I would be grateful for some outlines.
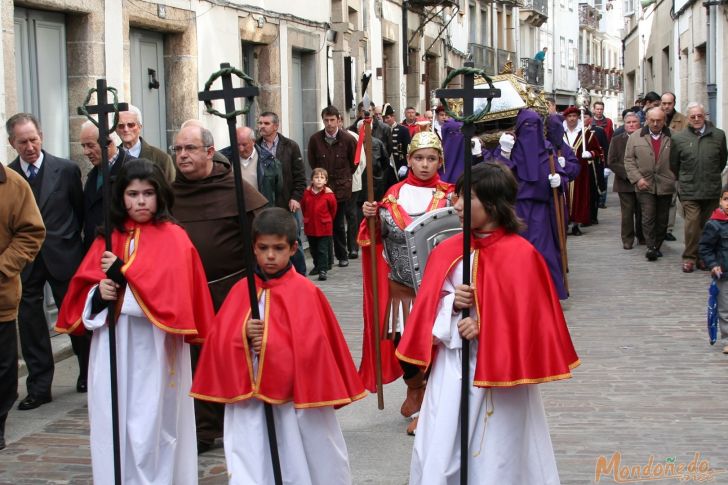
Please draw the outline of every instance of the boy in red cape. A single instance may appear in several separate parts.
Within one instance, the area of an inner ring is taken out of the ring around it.
[[[116,341],[122,480],[126,483],[160,483],[197,484],[197,455],[193,401],[187,394],[192,382],[189,345],[184,341],[195,341],[212,320],[214,314],[203,268],[197,252],[182,228],[172,222],[169,211],[174,199],[170,186],[159,167],[146,160],[134,160],[124,164],[114,185],[111,204],[112,252],[105,251],[104,237],[96,238],[71,281],[57,320],[56,331],[80,335],[89,330],[93,331],[89,363],[88,386],[91,455],[94,483],[113,483],[114,467],[110,390],[108,311],[117,311]]]
[[[422,285],[397,352],[398,358],[431,371],[420,415],[411,464],[410,485],[460,483],[460,403],[462,339],[470,340],[470,373],[474,382],[470,388],[469,483],[484,485],[522,484],[537,485],[558,485],[559,479],[544,410],[537,384],[571,377],[570,370],[579,364],[547,265],[537,250],[517,233],[522,226],[515,213],[517,182],[507,167],[499,163],[485,163],[473,167],[471,212],[472,238],[472,284],[462,285],[462,233],[443,241],[429,256]],[[461,197],[454,205],[462,220],[463,201]],[[470,307],[472,316],[462,320],[460,311]],[[458,184],[458,193],[462,194],[462,178]]]
[[[406,179],[389,188],[381,202],[377,204],[365,202],[361,208],[365,217],[378,217],[377,234],[370,235],[366,219],[362,221],[358,238],[359,245],[367,248],[372,244],[376,244],[380,333],[382,337],[381,346],[383,383],[388,384],[403,375],[407,388],[407,396],[400,409],[402,416],[415,418],[407,428],[407,433],[413,435],[425,388],[425,377],[418,367],[405,362],[399,362],[395,355],[395,347],[404,328],[415,296],[413,273],[407,255],[404,229],[417,217],[429,211],[450,205],[454,185],[440,181],[438,171],[443,163],[443,151],[440,139],[432,132],[426,131],[415,134],[409,146],[407,160],[409,169]],[[370,254],[369,249],[363,250],[364,302],[364,333],[361,363],[359,373],[367,389],[375,393],[375,348],[373,324],[373,299]]]
[[[224,445],[230,484],[265,484],[274,482],[264,415],[264,402],[272,404],[283,479],[284,483],[327,484],[342,485],[351,483],[347,449],[333,409],[365,397],[367,393],[359,378],[334,313],[322,292],[304,276],[291,269],[290,258],[297,250],[297,225],[290,213],[280,208],[269,208],[258,214],[253,225],[254,251],[258,265],[254,277],[258,291],[261,320],[252,319],[246,279],[241,280],[233,287],[218,314],[212,331],[205,342],[192,387],[192,396],[199,399],[225,403]]]

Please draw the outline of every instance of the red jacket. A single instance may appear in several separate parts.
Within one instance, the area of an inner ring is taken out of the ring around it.
[[[337,206],[336,198],[332,190],[328,187],[316,194],[310,187],[305,190],[301,203],[304,222],[304,231],[307,236],[320,237],[333,235],[333,221],[335,217]]]

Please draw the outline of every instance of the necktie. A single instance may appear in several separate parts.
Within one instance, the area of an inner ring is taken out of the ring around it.
[[[28,168],[28,179],[29,181],[33,181],[37,174],[38,168],[34,165],[29,163]]]
[[[96,185],[97,191],[102,187],[103,183],[103,175],[100,170],[97,174],[97,181]]]

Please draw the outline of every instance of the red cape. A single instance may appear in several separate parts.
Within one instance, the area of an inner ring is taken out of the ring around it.
[[[253,364],[244,323],[250,318],[250,304],[247,292],[247,278],[240,281],[232,288],[218,314],[212,332],[206,340],[195,374],[190,395],[196,398],[214,402],[229,403],[255,398],[273,404],[281,404],[292,400],[296,408],[310,408],[328,406],[340,407],[362,398],[367,394],[356,372],[354,364],[334,313],[322,292],[306,278],[289,269],[282,277],[264,281],[255,275],[259,296],[262,289],[268,289],[264,316],[265,328],[257,375],[253,376]]]
[[[590,160],[582,158],[583,151],[590,151],[592,155],[591,161],[595,162],[597,158],[602,156],[602,149],[592,130],[588,130],[587,141],[587,148],[583,145],[583,130],[581,130],[575,140],[574,147],[571,147],[579,162],[581,168],[578,175],[573,182],[573,191],[571,195],[569,217],[570,222],[589,224],[591,223],[590,203],[591,199],[591,178],[593,175],[594,165],[589,163]],[[564,139],[567,145],[568,139],[565,133]]]
[[[381,342],[380,347],[382,359],[382,375],[383,385],[392,382],[402,375],[401,367],[395,354],[395,347],[392,340],[384,339],[386,328],[384,320],[387,308],[389,267],[383,256],[383,246],[379,232],[380,224],[377,217],[377,232],[373,239],[369,232],[366,217],[361,223],[357,241],[362,248],[367,248],[362,250],[363,295],[364,313],[364,328],[362,352],[362,358],[359,369],[359,374],[366,388],[372,392],[376,392],[375,363],[375,346],[373,322],[374,295],[372,281],[370,247],[373,241],[376,246],[378,299]],[[397,202],[401,188],[408,182],[406,180],[389,187],[380,205],[388,209],[397,223],[403,230],[413,219],[404,211],[400,209]],[[429,210],[444,207],[448,204],[447,196],[454,191],[454,185],[440,181],[438,176],[432,180],[432,187],[437,189]]]
[[[473,242],[478,246],[473,266],[477,316],[481,324],[476,368],[473,383],[477,387],[506,387],[552,381],[571,377],[570,371],[580,363],[572,344],[564,316],[547,267],[542,257],[532,245],[520,236],[498,230],[488,237]],[[432,331],[445,278],[462,258],[463,235],[459,234],[448,239],[436,247],[430,255],[420,290],[403,337],[397,349],[398,358],[427,369],[433,361],[435,348]]]
[[[136,224],[128,223],[128,232],[122,233],[116,230],[112,234],[112,252],[124,261],[122,271],[127,281],[127,290],[132,291],[137,302],[149,320],[156,326],[169,333],[185,335],[189,341],[196,342],[205,334],[205,330],[214,317],[214,313],[204,271],[198,254],[184,230],[178,225],[168,222],[158,223]],[[55,328],[58,332],[82,335],[85,331],[81,318],[88,293],[93,286],[106,277],[100,266],[101,257],[105,249],[104,237],[98,237],[91,246],[72,279],[60,310]],[[135,248],[132,254],[128,254],[132,238]]]

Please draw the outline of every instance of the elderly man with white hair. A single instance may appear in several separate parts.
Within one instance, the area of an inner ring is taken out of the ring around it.
[[[102,156],[101,147],[98,142],[99,134],[98,128],[90,121],[86,121],[81,125],[80,142],[85,156],[93,166],[87,177],[84,189],[84,222],[83,226],[84,248],[87,252],[97,234],[97,228],[103,224],[103,204],[101,164]],[[107,151],[110,175],[110,181],[113,183],[120,168],[125,162],[134,158],[121,145],[121,141],[116,133],[110,131],[108,138]]]
[[[682,267],[683,272],[689,273],[693,271],[698,259],[698,245],[701,233],[704,226],[714,209],[718,207],[718,202],[721,195],[722,183],[721,175],[728,159],[725,132],[707,123],[704,106],[694,101],[687,106],[688,127],[671,137],[673,145],[670,157],[670,166],[678,182],[678,194],[683,208],[685,243]]]
[[[176,174],[175,166],[170,155],[146,142],[141,136],[143,124],[142,113],[138,108],[130,104],[127,111],[119,112],[119,119],[116,129],[116,133],[120,136],[123,147],[132,157],[146,159],[159,166],[166,178],[171,183],[174,181]]]

